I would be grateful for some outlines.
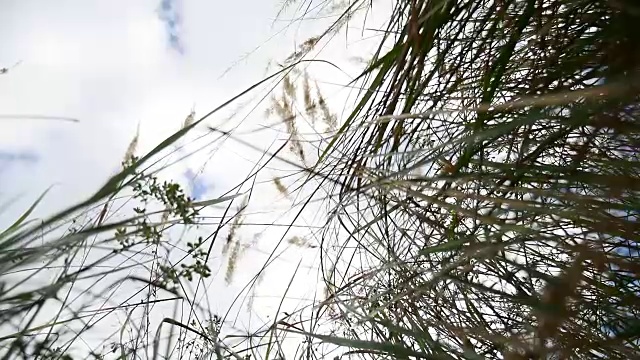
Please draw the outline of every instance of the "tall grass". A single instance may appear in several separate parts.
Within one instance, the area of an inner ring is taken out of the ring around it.
[[[640,356],[638,325],[640,305],[638,208],[640,124],[638,111],[640,68],[640,35],[632,25],[639,20],[636,6],[629,2],[532,0],[524,1],[476,1],[413,0],[398,1],[382,34],[379,49],[359,79],[359,102],[322,153],[317,166],[336,205],[327,225],[323,242],[327,288],[332,289],[317,312],[335,314],[335,330],[343,335],[318,338],[353,348],[342,355],[378,358],[467,358],[471,359],[632,358]]]

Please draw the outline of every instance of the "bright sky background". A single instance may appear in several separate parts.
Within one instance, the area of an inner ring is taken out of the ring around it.
[[[10,70],[0,77],[0,203],[4,206],[0,226],[8,224],[45,189],[55,185],[35,216],[44,216],[84,198],[97,189],[119,166],[129,143],[140,127],[139,155],[143,153],[180,128],[187,114],[194,108],[197,118],[272,72],[276,67],[267,68],[269,61],[282,61],[304,40],[322,31],[332,19],[291,23],[292,12],[274,21],[280,6],[278,1],[253,0],[241,1],[186,0],[114,0],[106,1],[64,0],[57,1],[1,0],[0,5],[0,67]],[[214,197],[228,190],[247,174],[260,154],[229,141],[214,154],[201,152],[172,168],[167,174],[186,186],[190,194],[202,199]],[[347,82],[363,66],[352,58],[369,58],[378,39],[361,41],[374,35],[362,32],[362,21],[355,20],[348,38],[341,34],[318,56],[339,65],[341,72],[327,65],[315,65],[310,71],[320,85],[331,107],[339,114],[343,109],[348,92],[331,84]],[[299,259],[304,258],[292,298],[311,296],[316,289],[317,253],[311,249],[278,259],[263,282],[263,302],[253,304],[264,315],[275,309]],[[237,292],[255,272],[280,239],[283,229],[262,233],[264,227],[246,226],[241,234],[248,243],[260,239],[244,256],[237,280],[229,289],[223,283],[224,267],[220,260],[208,291],[218,302],[216,307],[224,311]],[[246,221],[288,223],[294,214],[285,212],[291,203],[266,182],[249,209],[255,214]],[[279,131],[264,131],[244,138],[259,147],[268,148],[275,138],[284,138],[282,126]],[[243,122],[243,129],[256,129],[258,125],[274,124],[274,120],[265,118],[262,106]],[[264,91],[251,94],[228,109],[249,113],[242,103],[266,95]],[[215,116],[207,123],[229,128],[224,116]],[[301,220],[307,224],[322,221],[321,213],[314,213]],[[201,128],[188,135],[182,144],[188,143],[207,131]],[[265,171],[266,179],[284,174],[275,167]],[[44,119],[37,116],[74,118],[80,122]],[[384,13],[374,6],[369,22]],[[389,5],[389,1],[377,1],[380,10]],[[13,201],[11,208],[3,205]]]

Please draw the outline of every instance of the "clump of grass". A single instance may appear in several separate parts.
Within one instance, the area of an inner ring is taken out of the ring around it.
[[[521,2],[443,1],[397,1],[376,53],[361,77],[363,86],[356,106],[326,147],[314,169],[323,169],[321,176],[335,208],[323,234],[323,262],[335,265],[340,278],[325,276],[328,292],[341,316],[332,324],[345,337],[328,341],[355,347],[369,356],[401,358],[577,358],[635,358],[640,354],[640,343],[633,333],[640,307],[640,273],[630,265],[638,260],[638,236],[634,226],[640,216],[632,204],[638,203],[640,176],[637,79],[640,74],[640,52],[636,50],[640,39],[633,26],[638,15],[605,2],[525,1]],[[323,109],[323,97],[317,96],[317,108],[329,125],[335,123]],[[337,28],[352,15],[346,12],[335,24]]]
[[[310,77],[307,71],[297,73],[302,77],[302,99],[304,111],[296,112],[296,107],[298,99],[298,91],[294,81],[289,74],[284,76],[282,82],[282,93],[280,97],[272,96],[270,105],[265,111],[265,115],[268,117],[275,115],[280,119],[285,126],[286,130],[289,135],[289,150],[304,164],[308,163],[305,150],[303,146],[304,140],[298,128],[296,120],[299,115],[303,116],[307,115],[308,121],[314,129],[319,118],[328,126],[323,132],[331,132],[337,130],[337,119],[336,115],[332,113],[317,83],[315,85],[315,99],[312,93],[310,82]]]
[[[287,74],[284,78],[284,83],[282,95],[280,98],[272,97],[271,104],[271,108],[274,114],[278,116],[285,125],[288,133],[290,137],[289,142],[290,151],[296,155],[303,164],[306,163],[306,159],[300,136],[295,122],[296,116],[293,110],[293,104],[296,98],[295,88]]]

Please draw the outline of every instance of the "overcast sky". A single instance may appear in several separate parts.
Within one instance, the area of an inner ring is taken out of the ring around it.
[[[140,127],[139,153],[144,153],[180,127],[191,109],[201,116],[269,73],[268,62],[284,60],[304,40],[319,33],[332,20],[296,23],[285,13],[282,19],[274,21],[281,2],[260,0],[232,1],[195,0],[121,0],[99,1],[75,0],[0,0],[0,67],[9,69],[0,79],[0,204],[14,201],[10,209],[5,207],[0,225],[4,226],[49,186],[55,186],[35,215],[44,216],[86,197],[118,169],[128,145]],[[208,148],[171,169],[168,175],[185,185],[189,193],[203,199],[224,193],[247,174],[260,154],[233,143],[225,142],[219,147]],[[357,23],[348,40],[339,37],[321,55],[341,67],[340,71],[325,65],[316,65],[312,72],[336,113],[342,112],[347,93],[331,83],[344,83],[362,67],[352,57],[368,58],[373,43],[362,42],[361,23]],[[285,289],[300,256],[304,255],[302,284],[309,288],[317,266],[317,253],[306,252],[286,258],[274,266],[276,275],[268,282],[273,299],[264,306],[278,304],[278,291]],[[290,204],[268,183],[251,206],[254,213],[269,211],[267,215],[250,217],[253,222],[274,221],[285,223],[295,215],[286,211]],[[282,235],[282,229],[263,232],[264,228],[247,226],[244,236],[248,242],[268,236],[270,241],[263,240],[248,256],[269,253]],[[265,131],[248,138],[256,146],[266,148],[284,135],[276,131]],[[256,111],[245,120],[242,127],[251,129],[274,122],[265,118],[262,111]],[[250,109],[242,102],[258,99],[266,93],[262,91],[253,94],[228,109],[248,115]],[[207,131],[200,127],[178,145],[188,143]],[[210,125],[229,126],[223,115],[211,118]],[[245,274],[248,279],[263,263],[255,260]],[[304,220],[307,224],[322,221],[317,213]],[[276,168],[270,168],[266,177],[283,175]],[[219,307],[224,308],[233,297],[227,295]],[[291,296],[309,296],[307,289]],[[225,286],[219,279],[215,286]]]

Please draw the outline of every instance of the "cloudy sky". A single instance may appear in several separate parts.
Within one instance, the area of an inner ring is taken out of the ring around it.
[[[262,76],[267,59],[286,53],[287,46],[282,38],[249,59],[255,66],[240,64],[225,76],[220,76],[243,55],[264,42],[273,31],[268,14],[275,14],[276,4],[257,0],[248,7],[240,2],[223,4],[211,1],[58,1],[27,1],[2,1],[0,65],[11,69],[0,81],[0,106],[3,125],[0,169],[5,192],[10,188],[13,195],[23,187],[27,192],[59,183],[58,195],[73,196],[94,189],[118,164],[139,123],[141,128],[141,148],[146,149],[177,129],[194,105],[199,112],[207,111]],[[79,123],[40,119],[10,118],[14,115],[58,116],[78,119]]]
[[[54,186],[34,216],[45,216],[88,196],[118,169],[128,145],[139,129],[138,153],[144,153],[179,128],[192,109],[198,118],[275,70],[273,63],[286,58],[306,39],[321,32],[333,18],[299,22],[292,21],[295,8],[276,19],[280,1],[253,0],[224,2],[209,0],[119,0],[101,1],[71,0],[0,0],[0,67],[7,70],[0,78],[0,201],[3,212],[0,225],[5,226],[46,188]],[[261,154],[231,141],[211,145],[170,169],[166,175],[182,183],[191,195],[201,199],[214,197],[227,191],[247,175]],[[346,83],[363,65],[353,58],[367,58],[372,50],[371,34],[362,33],[362,22],[350,26],[350,36],[338,35],[318,58],[329,59],[341,70],[320,63],[309,69],[336,113],[343,111],[348,92],[334,84]],[[300,268],[307,274],[299,281],[307,287],[291,298],[310,296],[309,276],[316,276],[317,253],[299,252],[292,256],[281,256],[275,264],[263,308],[272,311],[301,257],[305,260]],[[208,120],[208,124],[228,128],[241,124],[237,131],[255,129],[274,122],[264,116],[264,106],[253,111],[256,101],[267,95],[269,87],[264,86]],[[267,182],[251,205],[251,223],[290,222],[295,214],[288,210],[292,205]],[[283,228],[267,229],[257,226],[246,226],[243,236],[255,245],[246,257],[262,255],[245,273],[245,280],[252,276],[283,236]],[[261,148],[268,149],[284,137],[283,128],[245,135],[244,139]],[[188,145],[193,149],[212,141],[204,126],[175,146]],[[266,178],[284,175],[288,168],[275,166],[266,170]],[[306,225],[323,221],[319,212],[301,220]],[[227,295],[218,304],[222,311],[234,297]],[[223,278],[221,261],[216,277]],[[189,150],[181,149],[177,154],[187,154]],[[226,286],[218,279],[215,286]],[[244,285],[240,279],[237,291]]]
[[[0,117],[3,127],[0,137],[0,174],[3,196],[33,193],[55,184],[57,188],[52,196],[60,196],[62,201],[51,199],[49,203],[68,203],[92,190],[117,168],[128,144],[140,125],[140,153],[148,149],[178,129],[191,109],[202,115],[273,71],[274,67],[267,69],[268,63],[284,59],[303,41],[323,30],[329,21],[292,22],[285,12],[279,20],[274,20],[280,6],[278,1],[256,1],[219,2],[208,0],[73,1],[3,0],[0,15],[0,66],[9,70],[0,80]],[[354,69],[351,51],[364,58],[368,55],[360,52],[362,40],[352,41],[350,53],[343,38],[338,38],[333,49],[325,49],[323,55],[342,67],[339,71],[327,65],[317,65],[321,86],[346,81],[345,70]],[[268,122],[259,112],[249,120],[249,127]],[[341,90],[327,85],[325,97],[334,98]],[[78,119],[77,123],[56,119],[46,119],[42,116]],[[265,92],[254,94],[244,100],[259,98]],[[339,100],[331,104],[340,112]],[[216,116],[212,121],[223,121],[225,116]],[[266,145],[271,141],[261,135]],[[212,187],[215,182],[211,179],[207,183]]]

